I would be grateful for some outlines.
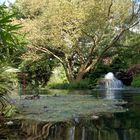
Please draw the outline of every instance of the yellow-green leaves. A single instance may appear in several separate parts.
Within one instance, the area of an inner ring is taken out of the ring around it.
[[[47,10],[45,14],[45,17],[41,17],[45,20],[43,21],[47,24],[44,24],[44,29],[46,29],[46,36],[53,46],[60,47],[66,50],[70,49],[74,44],[76,39],[78,39],[80,34],[80,27],[82,23],[84,20],[84,14],[81,8],[79,8],[72,3],[65,0],[57,1],[54,0],[49,3],[48,6]]]
[[[24,18],[28,18],[32,19],[36,17],[36,16],[40,16],[43,12],[46,7],[46,4],[47,0],[17,0],[16,3],[17,6],[18,4],[18,10],[20,17]]]
[[[47,0],[42,2],[44,8],[41,14],[31,18],[27,15],[23,20],[25,24],[25,31],[29,30],[28,31],[28,36],[30,41],[30,45],[36,49],[33,50],[39,50],[43,52],[48,53],[52,55],[61,63],[62,63],[65,69],[67,76],[71,74],[71,79],[77,76],[77,81],[87,72],[92,68],[102,59],[103,55],[111,49],[115,49],[114,44],[121,38],[125,31],[129,30],[129,29],[137,19],[132,13],[133,2],[130,0]],[[23,4],[21,3],[21,7],[25,8]],[[32,5],[32,10],[35,10],[36,6],[34,8]],[[61,53],[61,55],[58,55],[58,52]],[[25,2],[29,4],[28,1]],[[36,0],[34,1],[40,1]]]

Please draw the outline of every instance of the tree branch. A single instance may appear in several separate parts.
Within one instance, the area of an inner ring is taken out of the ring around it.
[[[84,57],[82,52],[78,45],[75,46],[76,51],[79,56],[81,63],[84,63]]]
[[[83,30],[81,31],[87,36],[93,40],[94,46],[96,44],[95,35],[93,36],[89,34]]]
[[[109,18],[110,17],[111,9],[112,5],[113,7],[113,0],[111,0],[111,2],[108,9],[107,17]]]
[[[28,46],[28,48],[33,49],[35,49],[42,52],[47,53],[52,55],[63,64],[64,63],[62,59],[49,50],[48,49],[43,47],[39,47],[33,46],[34,47]]]

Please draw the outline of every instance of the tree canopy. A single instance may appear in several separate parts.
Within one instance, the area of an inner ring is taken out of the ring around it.
[[[41,4],[39,0],[31,1],[26,0],[22,1],[18,1],[16,4],[19,12],[20,21],[26,27],[21,30],[27,33],[30,42],[27,46],[32,53],[39,55],[46,53],[50,55],[54,58],[58,60],[63,66],[65,70],[69,82],[80,81],[87,72],[91,69],[95,69],[99,61],[101,61],[108,52],[113,52],[118,46],[116,45],[119,40],[126,36],[128,31],[139,23],[139,9],[137,5],[133,1],[129,0],[85,0],[87,1],[79,0],[44,0]]]

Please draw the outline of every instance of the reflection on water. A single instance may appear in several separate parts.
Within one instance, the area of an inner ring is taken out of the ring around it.
[[[104,90],[104,92],[105,98],[110,100],[115,99],[121,99],[121,93],[120,95],[121,91],[122,90],[115,90],[111,89],[108,89]]]
[[[116,100],[120,100],[121,99],[126,101],[129,103],[124,107],[128,108],[128,112],[116,113],[111,113],[107,112],[103,114],[101,114],[99,118],[97,118],[93,117],[93,119],[83,118],[78,118],[65,122],[41,122],[26,120],[18,121],[15,126],[8,128],[8,132],[2,133],[2,128],[0,128],[0,138],[0,140],[3,135],[3,139],[7,139],[14,140],[18,139],[21,140],[71,140],[140,140],[140,94],[138,93],[130,93],[132,92],[127,93],[127,91],[113,91],[109,90],[111,91],[101,91],[95,94],[99,98],[104,98]],[[95,92],[92,91],[91,94]]]

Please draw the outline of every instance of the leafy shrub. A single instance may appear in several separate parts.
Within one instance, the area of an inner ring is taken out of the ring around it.
[[[16,115],[18,111],[17,112],[17,108],[13,105],[9,105],[11,104],[7,105],[3,113],[5,117],[11,117]]]
[[[95,88],[97,81],[96,83],[96,79],[95,81],[88,79],[84,79],[79,82],[69,83],[61,83],[55,84],[50,86],[50,88],[57,89],[91,89]]]
[[[52,73],[52,68],[54,64],[53,61],[50,62],[49,58],[44,57],[36,61],[31,61],[33,60],[27,61],[23,61],[23,62],[20,66],[21,71],[26,74],[26,78],[27,86],[30,90],[31,89],[35,87],[38,88],[40,85],[40,87],[44,87],[47,83]],[[19,81],[22,85],[22,78],[19,74]]]
[[[88,79],[85,79],[81,80],[81,81],[76,83],[72,83],[69,85],[69,89],[90,89],[94,88],[96,84],[96,79],[95,81],[93,80]]]
[[[128,67],[127,63],[124,59],[119,56],[120,57],[117,57],[113,60],[111,65],[110,66],[111,71],[114,72],[124,69],[126,69]]]
[[[134,77],[133,81],[131,85],[134,87],[140,87],[140,74],[136,74]]]

